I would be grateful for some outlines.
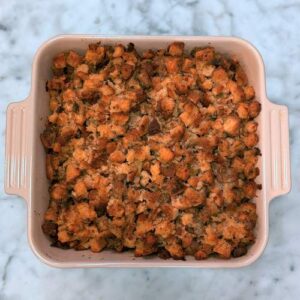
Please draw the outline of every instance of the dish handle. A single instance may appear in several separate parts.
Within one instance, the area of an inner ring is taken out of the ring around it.
[[[289,144],[289,129],[288,112],[288,108],[283,105],[279,105],[269,102],[269,116],[270,132],[269,130],[270,154],[271,173],[270,180],[269,199],[271,200],[276,197],[285,194],[289,192],[291,188],[290,161]]]
[[[28,148],[29,150],[29,136],[30,132],[27,121],[29,109],[29,97],[23,101],[10,104],[7,109],[6,118],[6,142],[5,157],[6,161],[5,166],[5,193],[10,194],[17,195],[25,199],[28,199],[30,180],[30,159]]]

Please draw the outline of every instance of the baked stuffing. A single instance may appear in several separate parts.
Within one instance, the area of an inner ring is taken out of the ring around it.
[[[106,249],[113,249],[119,252],[133,248],[135,256],[145,256],[155,254],[162,258],[184,259],[187,254],[199,259],[205,259],[212,255],[223,258],[238,257],[246,254],[249,246],[255,242],[256,207],[253,201],[260,186],[255,180],[259,173],[257,163],[259,154],[256,116],[260,113],[261,105],[255,98],[255,91],[248,83],[247,76],[237,59],[217,52],[213,47],[195,48],[189,54],[184,51],[184,42],[174,42],[165,49],[154,50],[150,49],[138,54],[133,44],[109,46],[99,43],[91,44],[83,55],[71,50],[57,55],[53,61],[53,77],[45,84],[50,98],[50,114],[41,139],[46,151],[46,170],[50,185],[49,192],[50,196],[49,207],[44,216],[43,232],[52,239],[54,246],[79,250],[88,249],[96,253]]]

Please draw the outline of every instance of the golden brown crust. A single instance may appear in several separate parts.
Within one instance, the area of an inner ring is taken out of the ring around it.
[[[121,251],[131,247],[137,257],[156,253],[163,258],[183,259],[187,255],[192,255],[197,259],[205,259],[212,255],[226,258],[242,256],[255,239],[256,207],[252,201],[260,187],[254,180],[260,173],[256,165],[260,152],[256,146],[259,140],[257,134],[258,124],[254,119],[260,112],[260,103],[255,100],[255,93],[238,61],[217,52],[212,47],[196,48],[189,55],[184,52],[184,42],[174,42],[165,49],[144,51],[140,56],[132,44],[108,46],[99,43],[91,44],[84,55],[71,51],[57,54],[53,62],[53,77],[47,83],[50,111],[46,128],[41,136],[41,140],[46,150],[46,174],[51,183],[49,207],[44,216],[43,231],[54,241],[54,245],[65,248],[86,249],[96,252],[109,248]]]

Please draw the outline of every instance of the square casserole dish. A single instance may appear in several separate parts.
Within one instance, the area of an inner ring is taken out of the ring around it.
[[[271,103],[266,96],[264,67],[262,59],[257,50],[249,43],[241,39],[230,37],[172,36],[114,36],[65,35],[56,37],[43,44],[36,53],[33,64],[31,94],[23,101],[10,104],[7,110],[6,147],[6,178],[5,187],[6,193],[20,196],[26,200],[28,207],[28,237],[32,250],[41,260],[49,265],[62,268],[77,267],[182,267],[205,268],[232,268],[246,266],[253,262],[262,254],[267,242],[269,221],[268,212],[270,201],[275,197],[288,193],[291,187],[290,174],[288,115],[287,107]],[[138,51],[150,48],[162,48],[174,41],[183,41],[187,51],[197,46],[213,46],[220,52],[236,55],[248,76],[250,84],[254,86],[257,100],[261,103],[262,110],[258,118],[259,147],[262,153],[258,163],[260,174],[256,180],[263,185],[255,200],[257,206],[258,222],[256,228],[256,241],[245,256],[224,260],[213,258],[197,262],[193,257],[187,257],[186,261],[164,260],[157,257],[145,258],[135,258],[132,252],[117,253],[108,250],[98,253],[87,251],[64,250],[50,246],[50,242],[41,229],[43,215],[47,208],[49,199],[48,190],[48,183],[45,171],[45,152],[40,141],[40,135],[43,131],[49,111],[48,100],[48,95],[45,89],[45,81],[51,77],[51,62],[56,53],[73,49],[83,53],[90,43],[100,41],[105,44],[134,43]]]

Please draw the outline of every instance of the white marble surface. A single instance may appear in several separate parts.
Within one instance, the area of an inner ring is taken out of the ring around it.
[[[267,77],[267,89],[269,98],[276,102],[288,105],[290,109],[290,123],[293,188],[289,195],[274,200],[270,206],[270,236],[269,243],[263,256],[255,263],[249,267],[237,270],[197,270],[181,269],[107,270],[103,269],[67,270],[53,269],[41,263],[33,254],[28,245],[26,235],[26,204],[16,197],[6,196],[3,190],[4,173],[0,173],[0,299],[161,299],[300,299],[300,201],[299,197],[300,187],[300,81],[299,77],[300,63],[300,0],[250,1],[203,0],[153,1],[88,1],[66,1],[0,0],[0,154],[0,165],[4,165],[5,110],[9,102],[25,98],[29,92],[32,58],[38,46],[48,38],[61,33],[143,34],[236,35],[250,40],[260,51],[265,61]]]

